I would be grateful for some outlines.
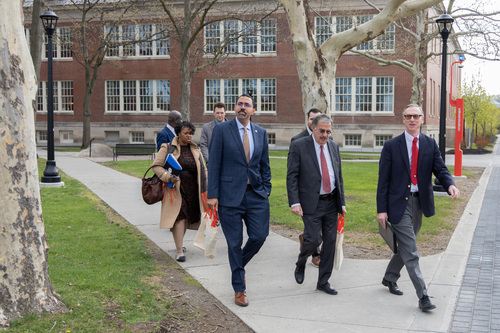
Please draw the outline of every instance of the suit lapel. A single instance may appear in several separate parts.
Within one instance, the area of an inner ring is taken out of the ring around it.
[[[233,140],[235,141],[237,146],[238,146],[241,156],[246,163],[246,158],[244,150],[243,145],[236,121],[237,121],[236,118],[232,118],[234,119],[230,121],[233,122],[230,124],[231,132],[233,136]]]
[[[411,172],[410,168],[410,164],[407,147],[405,133],[403,133],[399,138],[399,148],[405,165],[405,169],[410,177],[411,177],[410,172]]]
[[[313,140],[314,140],[312,136],[309,136],[309,137],[304,140],[306,140],[307,148],[308,148],[307,151],[308,151],[313,162],[315,166],[317,171],[321,178],[321,172],[316,153],[314,142]]]

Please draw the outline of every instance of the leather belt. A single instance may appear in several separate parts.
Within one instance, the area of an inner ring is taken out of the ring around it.
[[[326,199],[333,198],[333,197],[335,194],[337,189],[334,189],[333,191],[327,194],[321,194],[319,195],[319,199]]]
[[[252,187],[250,183],[247,183],[246,188],[247,189],[252,189]]]
[[[419,197],[419,192],[410,192],[410,197]]]

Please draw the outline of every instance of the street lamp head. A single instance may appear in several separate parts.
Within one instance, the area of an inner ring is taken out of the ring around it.
[[[464,64],[460,63],[460,65],[459,63],[457,67],[460,68],[464,68]]]
[[[454,21],[453,17],[448,14],[446,12],[442,14],[436,20],[436,22],[438,25],[440,33],[447,32],[449,33],[451,29],[451,26]]]
[[[51,35],[54,31],[55,31],[58,19],[58,16],[53,12],[49,9],[39,16],[42,20],[46,33]]]

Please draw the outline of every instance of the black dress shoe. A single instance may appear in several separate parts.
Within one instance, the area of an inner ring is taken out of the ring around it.
[[[317,290],[322,291],[328,294],[333,295],[337,295],[338,293],[335,289],[331,288],[330,284],[328,283],[327,283],[323,285],[317,284]]]
[[[382,284],[385,286],[389,288],[390,293],[397,295],[403,295],[403,293],[398,286],[396,282],[392,282],[387,280],[384,278],[383,277]]]
[[[426,295],[427,296],[423,296],[419,301],[419,307],[421,310],[421,311],[425,312],[436,308],[436,306],[431,302],[429,297]]]
[[[297,264],[295,271],[294,276],[295,274],[295,279],[298,284],[302,284],[304,280],[305,269],[305,265],[300,266],[298,265]]]

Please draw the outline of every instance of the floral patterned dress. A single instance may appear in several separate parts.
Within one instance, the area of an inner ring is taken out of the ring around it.
[[[200,212],[198,191],[199,193],[197,170],[196,162],[192,153],[189,145],[181,146],[180,145],[181,151],[178,161],[182,168],[182,172],[180,175],[180,191],[182,200],[181,209],[177,217],[176,221],[187,219],[189,229],[191,224],[192,225],[199,223],[200,219]]]

